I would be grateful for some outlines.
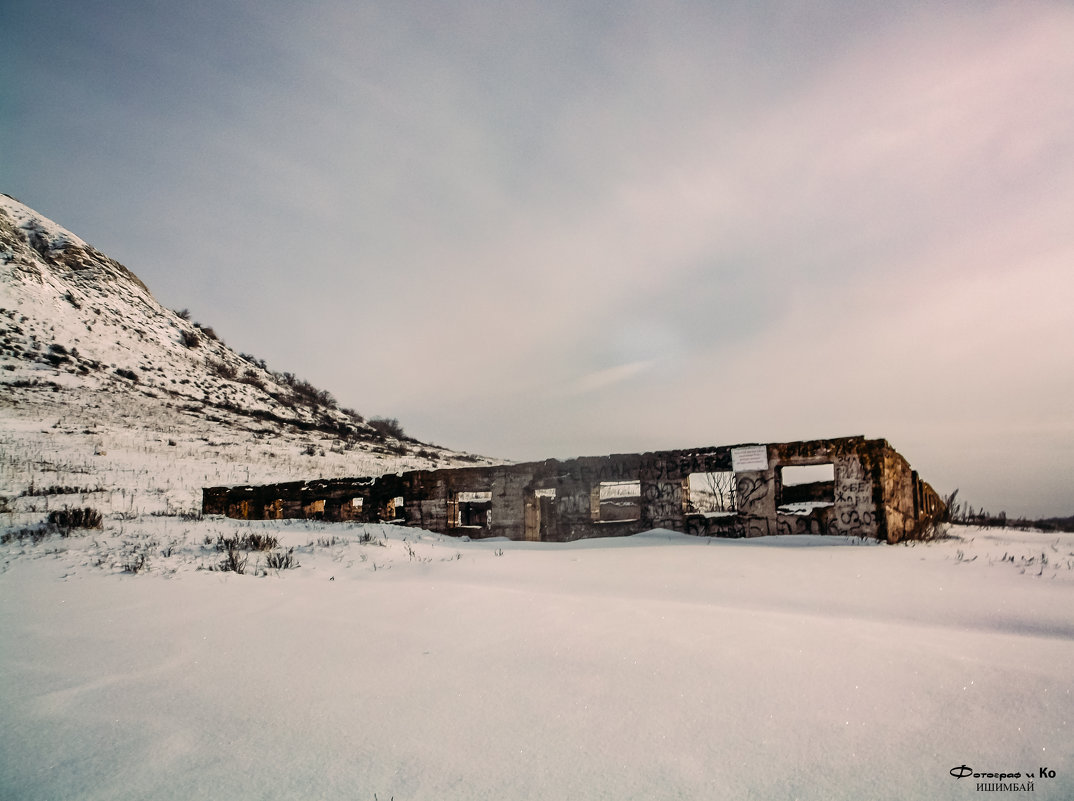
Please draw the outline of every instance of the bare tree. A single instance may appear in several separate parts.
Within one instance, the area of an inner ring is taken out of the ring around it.
[[[729,471],[703,473],[703,485],[691,487],[690,501],[694,511],[699,513],[716,512],[731,512],[736,510],[736,494],[734,473]]]

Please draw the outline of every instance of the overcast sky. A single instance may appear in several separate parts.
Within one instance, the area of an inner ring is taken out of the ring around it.
[[[400,419],[410,435],[443,445],[516,460],[861,434],[887,438],[937,489],[1009,514],[1074,514],[1074,5],[1068,2],[466,2],[378,2],[4,0],[0,7],[0,187],[132,268],[170,308],[187,308],[231,345],[330,390],[344,406]]]

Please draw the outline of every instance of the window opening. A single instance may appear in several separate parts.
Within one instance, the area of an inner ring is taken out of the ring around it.
[[[405,520],[404,509],[404,500],[403,496],[397,496],[389,503],[389,522],[401,522]]]
[[[593,519],[599,522],[620,522],[638,520],[641,516],[641,496],[640,479],[631,481],[621,481],[601,482],[594,499],[591,495],[591,510],[593,514]]]
[[[714,517],[719,516],[732,515],[736,513],[736,485],[734,471],[714,471],[693,473],[688,476],[687,491],[684,497],[684,509],[685,513],[701,514]]]
[[[833,506],[835,498],[834,465],[830,463],[814,465],[788,466],[780,468],[781,491],[777,509],[780,513],[807,515],[815,509]]]
[[[491,513],[492,491],[465,491],[456,493],[457,508],[456,515],[456,527],[485,528],[491,525]]]

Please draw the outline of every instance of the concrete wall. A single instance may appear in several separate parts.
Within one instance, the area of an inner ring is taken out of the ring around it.
[[[926,523],[943,509],[938,497],[885,441],[851,438],[746,446],[720,446],[639,454],[626,454],[497,466],[414,471],[396,475],[257,486],[208,488],[203,491],[203,512],[247,519],[315,518],[372,522],[387,521],[470,538],[501,536],[516,540],[569,541],[587,537],[620,536],[661,527],[697,535],[743,537],[806,533],[876,538],[892,541],[921,535]],[[735,504],[732,512],[702,513],[690,507],[689,475],[733,471]],[[784,489],[782,479],[784,467],[832,464],[833,480]],[[460,507],[460,493],[491,493],[487,514],[466,516]],[[481,518],[485,525],[460,525]]]

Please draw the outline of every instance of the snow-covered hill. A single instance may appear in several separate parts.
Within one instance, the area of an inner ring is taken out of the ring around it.
[[[487,461],[423,444],[371,425],[354,411],[339,408],[331,396],[290,374],[270,371],[261,360],[232,351],[210,329],[160,305],[134,273],[69,231],[7,195],[0,195],[0,496],[29,514],[36,506],[12,500],[52,489],[94,490],[92,502],[108,511],[122,501],[145,511],[173,508],[196,509],[202,485],[384,473],[404,469]],[[56,503],[77,500],[58,496]]]

